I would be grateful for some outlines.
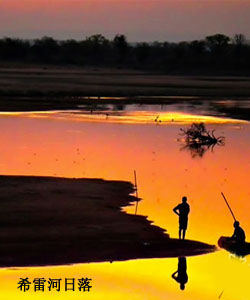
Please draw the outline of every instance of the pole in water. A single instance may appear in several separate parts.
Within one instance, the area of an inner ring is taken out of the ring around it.
[[[223,192],[221,192],[222,195],[231,213],[234,219],[235,222],[236,220],[235,216],[230,206],[229,205],[228,201],[226,199],[225,194],[224,196]]]
[[[136,197],[137,199],[135,211],[135,216],[137,214],[138,204],[138,192],[137,181],[137,177],[136,172],[134,169],[134,174],[135,188]]]

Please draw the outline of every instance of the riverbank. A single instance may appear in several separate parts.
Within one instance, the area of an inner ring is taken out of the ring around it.
[[[210,110],[218,116],[225,116],[238,119],[249,120],[250,108],[249,104],[250,92],[250,77],[202,76],[177,76],[131,70],[95,68],[87,68],[29,65],[0,65],[0,112],[64,110],[74,110],[86,108],[89,112],[103,110],[103,105],[116,105],[118,110],[123,106],[133,104],[144,104],[177,105],[185,103],[191,106],[202,108],[203,104],[210,106]]]
[[[161,73],[130,70],[95,68],[82,68],[47,66],[22,66],[16,67],[12,66],[6,67],[0,67],[0,97],[31,97],[34,99],[44,97],[88,97],[92,96],[99,97],[124,97],[151,96],[212,97],[249,97],[250,93],[250,77],[236,76],[184,76],[166,75]],[[71,99],[67,99],[68,103]]]
[[[1,225],[0,236],[1,243],[0,248],[0,267],[19,266],[53,265],[90,262],[124,260],[140,258],[167,257],[173,257],[195,255],[214,251],[216,247],[195,241],[181,241],[169,238],[162,228],[152,225],[146,217],[137,215],[129,215],[121,211],[121,207],[127,206],[138,199],[130,194],[134,192],[132,183],[117,181],[106,181],[99,179],[74,179],[43,177],[15,176],[0,176],[0,221]]]

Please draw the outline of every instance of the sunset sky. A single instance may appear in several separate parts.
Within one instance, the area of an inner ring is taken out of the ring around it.
[[[121,0],[0,0],[0,37],[9,36],[13,37],[32,38],[48,35],[60,39],[71,38],[80,39],[96,33],[100,33],[111,38],[117,33],[122,33],[127,35],[129,41],[143,41],[166,40],[173,41],[199,39],[207,35],[219,32],[232,36],[236,33],[244,33],[249,39],[250,35],[250,0],[215,0],[127,0],[129,1]]]

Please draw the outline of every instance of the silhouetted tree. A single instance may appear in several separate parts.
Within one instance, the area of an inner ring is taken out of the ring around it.
[[[31,54],[34,59],[43,62],[56,62],[58,59],[57,55],[58,56],[60,48],[58,42],[51,37],[46,37],[46,36],[41,39],[39,39],[35,40],[34,44],[31,48]]]
[[[242,56],[246,51],[247,50],[246,45],[246,37],[242,34],[235,34],[233,38],[233,44],[235,45],[234,52],[237,58],[238,57],[240,59],[240,63],[238,60],[237,64],[242,63],[244,64],[244,59],[242,62]]]
[[[233,43],[237,46],[241,46],[245,44],[246,43],[246,39],[245,35],[241,34],[235,34],[233,38]]]
[[[203,157],[204,153],[205,154],[210,148],[212,152],[215,146],[215,145],[224,146],[225,144],[225,137],[221,136],[217,137],[216,138],[214,134],[215,130],[209,131],[206,127],[204,123],[193,123],[191,126],[185,129],[180,128],[180,135],[184,137],[184,141],[185,143],[181,148],[181,150],[189,150],[193,158],[198,157]]]
[[[192,53],[193,54],[198,55],[202,55],[206,50],[206,46],[204,41],[195,40],[191,42],[190,42],[189,46]]]
[[[114,47],[117,52],[118,60],[119,63],[123,63],[125,61],[129,51],[129,47],[126,36],[118,34],[118,35],[115,36],[113,42]]]
[[[85,40],[81,42],[81,46],[83,54],[84,55],[86,56],[86,61],[87,63],[98,64],[103,63],[107,54],[108,49],[110,48],[110,44],[109,40],[104,37],[104,36],[100,34],[96,34],[86,38]]]
[[[176,44],[174,50],[176,55],[178,59],[183,58],[186,54],[188,50],[188,43],[186,42],[181,42],[177,44]]]
[[[84,62],[84,58],[80,44],[80,43],[74,40],[68,40],[60,43],[60,58],[62,63],[79,64],[80,64]]]
[[[171,43],[167,41],[163,42],[145,43],[129,44],[125,35],[121,34],[116,35],[111,41],[101,34],[96,34],[79,41],[73,40],[57,41],[50,37],[45,37],[31,41],[9,38],[0,39],[0,61],[17,61],[30,63],[73,64],[77,65],[104,66],[121,67],[121,65],[130,68],[139,68],[155,70],[167,72],[208,72],[223,72],[229,74],[229,71],[236,72],[239,74],[248,74],[250,69],[250,46],[246,38],[243,34],[237,34],[231,39],[223,34],[217,34],[209,36],[204,40],[196,40],[188,42]]]
[[[135,49],[135,53],[137,61],[141,64],[144,64],[147,60],[149,56],[150,52],[150,48],[149,44],[144,42],[145,43],[140,43],[136,45]]]
[[[23,60],[27,57],[30,45],[28,41],[26,41],[18,39],[5,38],[1,40],[0,41],[0,57],[1,59],[12,60]]]
[[[223,53],[226,49],[230,41],[230,38],[227,36],[223,34],[217,34],[209,36],[206,37],[206,41],[208,46],[211,51],[212,52],[218,54]]]

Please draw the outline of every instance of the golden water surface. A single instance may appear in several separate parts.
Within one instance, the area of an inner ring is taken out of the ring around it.
[[[107,116],[95,121],[72,113],[62,114],[57,113],[43,114],[1,114],[0,119],[0,169],[2,175],[33,175],[98,178],[133,181],[133,170],[137,171],[139,195],[143,200],[139,203],[138,213],[146,216],[157,225],[165,228],[172,238],[178,236],[178,220],[172,210],[180,201],[182,196],[187,196],[191,209],[187,238],[215,244],[221,235],[231,235],[233,220],[220,194],[223,190],[248,237],[250,234],[249,205],[250,195],[249,175],[250,167],[250,125],[244,122],[221,119],[198,119],[207,122],[209,129],[216,129],[216,134],[225,136],[225,146],[216,146],[213,151],[208,150],[203,157],[193,158],[190,151],[181,149],[183,145],[179,135],[180,127],[185,127],[187,123],[195,121],[196,116],[185,116],[184,120],[177,114],[160,116],[161,123],[157,121],[149,114],[140,114],[122,118]],[[149,299],[198,300],[205,299],[250,300],[249,282],[250,268],[249,258],[239,259],[222,250],[212,254],[187,258],[188,282],[184,291],[180,290],[179,286],[170,276],[177,270],[178,258],[138,260],[123,262],[82,264],[70,266],[6,269],[0,270],[0,299],[50,299],[54,298],[67,299],[79,298],[94,299]],[[92,288],[89,293],[76,291],[60,292],[34,292],[32,288],[26,294],[17,290],[17,283],[20,277],[28,277],[32,281],[35,277],[56,278],[87,277],[92,278]],[[125,210],[130,213],[134,213],[135,209],[133,205]]]

